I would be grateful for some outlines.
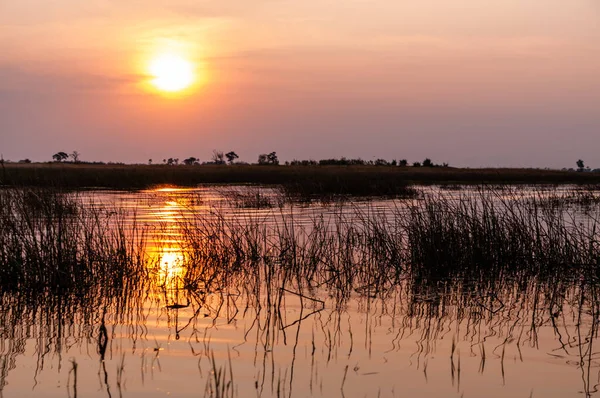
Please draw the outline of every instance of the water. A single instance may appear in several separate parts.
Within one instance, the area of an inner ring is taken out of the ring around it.
[[[381,228],[394,231],[416,200],[382,201],[357,201],[349,204],[303,205],[278,202],[277,193],[261,188],[262,208],[252,208],[247,200],[255,200],[257,191],[233,202],[231,189],[209,187],[198,189],[161,189],[134,193],[112,192],[80,192],[78,203],[113,214],[122,214],[126,232],[144,241],[144,260],[148,265],[150,282],[126,277],[127,284],[116,290],[33,294],[5,289],[0,314],[0,384],[2,396],[71,397],[201,397],[205,396],[374,397],[560,397],[595,396],[600,382],[597,343],[599,309],[595,266],[575,275],[560,271],[548,276],[529,266],[521,270],[508,267],[493,271],[484,263],[468,271],[443,268],[443,278],[403,261],[397,276],[380,266],[369,242],[353,241],[349,244],[318,238],[320,234],[346,228],[340,236],[355,239],[357,230],[374,240]],[[234,246],[223,246],[224,238],[249,225],[257,226],[244,232],[259,234],[261,259],[223,270],[218,261],[235,259]],[[330,265],[313,267],[319,275],[299,275],[271,271],[297,258],[310,259],[309,252],[322,263],[335,258]],[[578,208],[573,226],[594,219],[593,211]],[[453,199],[475,193],[426,189]],[[294,237],[301,244],[282,251],[281,236]],[[232,253],[205,252],[222,246]],[[320,257],[313,242],[328,250]],[[526,190],[520,199],[541,194]],[[408,245],[406,236],[397,236],[399,244]],[[344,289],[335,289],[339,280],[347,284]],[[380,261],[387,261],[395,252],[391,251]],[[341,264],[345,254],[350,268]],[[116,229],[118,223],[109,222],[107,227]],[[342,252],[349,247],[357,248],[351,253]],[[187,268],[196,263],[193,273]]]

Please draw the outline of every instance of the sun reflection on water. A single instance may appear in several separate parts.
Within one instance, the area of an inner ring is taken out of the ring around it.
[[[155,285],[161,287],[166,294],[168,301],[174,302],[178,299],[177,292],[184,287],[185,268],[183,267],[184,255],[181,245],[181,226],[180,222],[190,210],[187,205],[179,200],[173,199],[172,195],[181,194],[182,189],[166,188],[161,188],[153,191],[163,197],[158,208],[149,213],[149,224],[153,224],[156,229],[154,236],[146,249],[155,277]]]

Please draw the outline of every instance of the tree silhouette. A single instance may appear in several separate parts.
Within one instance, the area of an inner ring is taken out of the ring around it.
[[[422,161],[422,166],[425,167],[433,167],[434,165],[430,158],[425,158],[423,162]]]
[[[229,163],[229,164],[233,164],[234,160],[240,157],[233,151],[231,151],[224,155]]]
[[[223,152],[224,151],[213,150],[212,156],[211,160],[212,158],[213,163],[218,164],[220,165],[225,164],[225,156]]]
[[[277,158],[276,152],[272,152],[268,154],[260,154],[258,158],[258,164],[261,165],[278,165],[279,163],[278,156]]]
[[[276,152],[271,152],[271,153],[267,155],[267,157],[269,164],[276,165],[280,164],[279,163],[278,156],[277,158]]]
[[[70,156],[66,153],[61,151],[53,155],[52,158],[57,162],[61,162],[67,159]]]
[[[399,161],[399,166],[404,167],[408,165],[408,163],[406,159],[403,159]]]
[[[194,157],[191,157],[184,160],[183,161],[184,164],[187,165],[192,165],[197,164],[198,160],[198,159]]]
[[[583,171],[585,167],[584,162],[584,161],[580,159],[576,162],[578,169],[578,171]]]
[[[70,156],[72,158],[73,162],[78,163],[79,161],[80,153],[77,151],[73,151]]]

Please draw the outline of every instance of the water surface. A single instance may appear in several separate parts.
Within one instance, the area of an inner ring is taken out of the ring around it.
[[[418,244],[414,234],[405,233],[412,206],[423,199],[360,201],[345,203],[288,204],[267,188],[203,188],[195,189],[161,189],[131,193],[99,191],[76,194],[77,204],[100,213],[104,228],[125,231],[147,272],[113,276],[119,283],[109,289],[101,286],[83,291],[67,287],[59,291],[19,291],[4,285],[0,315],[0,389],[2,396],[165,397],[231,396],[400,397],[558,397],[595,396],[599,382],[597,332],[599,315],[597,264],[539,264],[533,259],[503,263],[476,262],[481,254],[470,250],[468,260],[462,255],[431,263],[410,247]],[[539,219],[539,233],[552,234],[556,217],[581,236],[595,241],[596,202],[587,207],[566,199],[558,211],[550,205],[533,209],[537,214],[556,211]],[[501,211],[508,211],[504,203],[518,201],[522,210],[530,197],[547,204],[546,199],[572,197],[562,192],[521,189],[483,193]],[[482,198],[476,190],[450,191],[427,187],[426,194],[459,201],[467,197]]]

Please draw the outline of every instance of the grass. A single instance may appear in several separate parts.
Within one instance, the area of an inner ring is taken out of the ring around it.
[[[332,205],[326,215],[316,213],[307,220],[297,221],[293,211],[246,202],[266,199],[250,188],[249,198],[242,196],[231,203],[232,208],[254,206],[263,208],[262,213],[231,217],[226,208],[194,214],[189,218],[178,221],[177,228],[181,233],[177,245],[182,252],[183,286],[216,291],[233,277],[257,278],[256,283],[281,279],[286,283],[275,288],[284,290],[289,282],[296,288],[326,288],[342,297],[349,297],[350,293],[381,294],[409,277],[419,286],[463,279],[471,282],[483,276],[525,274],[537,278],[551,278],[560,273],[576,276],[578,272],[594,271],[600,264],[600,240],[597,232],[600,204],[591,191],[554,192],[505,189],[460,192],[456,195],[424,194],[423,198],[395,202],[397,206],[386,213],[347,204]],[[0,190],[0,288],[27,291],[69,292],[83,295],[95,289],[106,289],[100,294],[109,296],[143,280],[154,265],[148,264],[144,250],[147,232],[125,221],[128,216],[117,209],[100,208],[90,203],[83,203],[76,195],[51,190],[29,189]]]
[[[405,196],[412,193],[409,186],[413,184],[575,184],[600,184],[600,173],[583,173],[563,171],[531,169],[475,169],[410,167],[360,166],[265,166],[251,165],[217,166],[118,165],[70,164],[64,163],[27,164],[7,163],[0,178],[0,185],[23,187],[87,188],[140,189],[160,185],[193,186],[200,184],[262,184],[283,186],[290,196],[317,197],[341,195],[358,196]]]
[[[142,231],[118,209],[104,209],[85,202],[76,194],[46,189],[0,189],[0,298],[2,307],[10,310],[0,312],[0,322],[7,327],[7,339],[23,340],[5,355],[10,363],[24,353],[24,330],[36,323],[35,331],[44,342],[40,357],[53,350],[60,353],[68,340],[98,341],[99,355],[105,356],[105,314],[112,317],[107,323],[128,325],[143,321],[135,316],[149,296],[162,301],[165,312],[169,302],[188,303],[190,313],[199,318],[205,314],[231,322],[239,311],[258,320],[253,326],[263,353],[271,352],[286,328],[284,316],[286,300],[296,299],[313,314],[325,310],[330,318],[345,312],[352,300],[367,304],[361,307],[368,313],[371,303],[376,301],[401,319],[398,336],[423,328],[421,352],[428,355],[432,341],[465,322],[470,325],[463,338],[479,349],[483,368],[494,352],[471,332],[488,324],[505,333],[506,341],[534,340],[538,327],[552,324],[557,333],[572,334],[571,325],[590,328],[590,333],[597,333],[600,296],[596,288],[600,277],[600,205],[593,191],[575,189],[534,191],[507,187],[500,188],[437,193],[395,202],[389,212],[380,212],[366,204],[337,203],[300,221],[292,207],[263,207],[259,213],[244,211],[233,217],[231,211],[244,206],[234,203],[229,207],[196,214],[175,224],[181,238],[176,244],[181,251],[183,272],[178,277],[176,293],[164,279],[158,284],[154,271],[159,267],[144,255],[146,241],[166,231]],[[232,396],[236,391],[232,361],[220,366],[211,355],[211,378],[207,380],[207,395]],[[460,368],[458,335],[452,349]],[[582,340],[573,344],[586,345],[586,331]],[[588,362],[592,356],[591,349],[585,352]],[[0,388],[6,376],[0,376]],[[563,313],[567,320],[561,325]]]
[[[84,205],[75,195],[52,190],[24,189],[0,191],[0,271],[0,287],[38,291],[81,289],[82,294],[95,286],[121,290],[126,279],[143,269],[138,251],[142,244],[140,232],[135,226],[125,232],[124,213],[111,209],[96,208],[92,204]]]

